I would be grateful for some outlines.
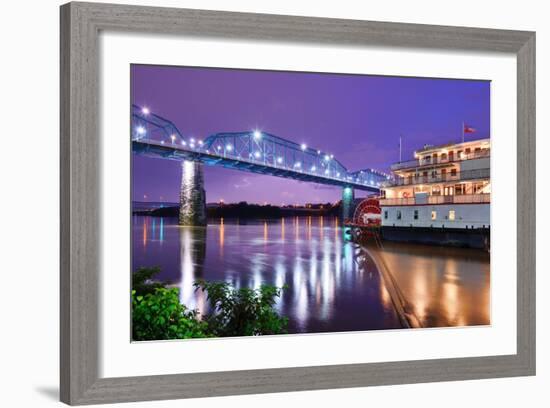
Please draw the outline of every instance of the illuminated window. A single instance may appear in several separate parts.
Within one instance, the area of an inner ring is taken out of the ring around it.
[[[436,220],[437,218],[437,212],[435,211],[431,211],[431,218],[432,220]]]
[[[454,221],[455,219],[455,210],[449,210],[449,217],[448,215],[449,220]]]

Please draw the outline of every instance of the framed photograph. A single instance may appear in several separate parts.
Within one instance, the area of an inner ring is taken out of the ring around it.
[[[61,7],[61,399],[70,405],[215,396],[530,375],[535,375],[535,33],[529,32],[71,2]]]

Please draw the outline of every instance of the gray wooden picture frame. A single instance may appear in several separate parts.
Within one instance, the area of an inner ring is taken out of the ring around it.
[[[89,3],[69,3],[61,7],[61,104],[60,109],[61,147],[61,234],[60,379],[61,401],[70,404],[87,404],[307,390],[531,375],[535,375],[535,33],[531,32],[287,16]],[[99,58],[98,37],[101,30],[258,40],[362,46],[371,45],[513,53],[517,56],[517,312],[517,354],[513,355],[359,364],[117,378],[100,378],[98,372],[99,284],[100,253],[99,206],[99,165],[101,161],[99,145]]]

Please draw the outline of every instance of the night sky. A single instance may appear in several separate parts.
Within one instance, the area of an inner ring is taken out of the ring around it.
[[[389,172],[389,166],[399,160],[399,135],[403,140],[403,160],[411,159],[414,150],[426,145],[461,141],[462,121],[477,129],[476,133],[466,135],[466,140],[490,137],[490,82],[479,81],[284,72],[131,65],[132,103],[148,107],[150,111],[174,122],[184,137],[206,138],[210,134],[221,132],[260,130],[331,153],[349,170],[373,168]],[[301,182],[222,168],[205,166],[205,179],[207,202],[223,200],[227,203],[242,201],[277,204],[302,204],[308,202],[335,202],[341,198],[341,188]],[[174,161],[142,157],[133,155],[133,200],[161,201],[178,202],[181,166]]]

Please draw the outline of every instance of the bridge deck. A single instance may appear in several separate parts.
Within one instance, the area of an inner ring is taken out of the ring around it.
[[[304,170],[298,170],[286,167],[284,164],[268,164],[249,158],[237,158],[229,156],[224,156],[201,150],[192,150],[178,145],[149,140],[134,140],[132,143],[133,151],[138,154],[146,156],[180,161],[184,160],[201,161],[207,165],[218,166],[261,174],[287,178],[314,183],[344,187],[350,187],[356,189],[370,192],[379,193],[379,186],[367,184],[367,182],[357,182],[340,178],[327,176]]]

